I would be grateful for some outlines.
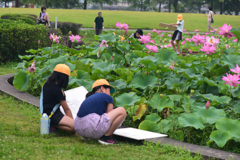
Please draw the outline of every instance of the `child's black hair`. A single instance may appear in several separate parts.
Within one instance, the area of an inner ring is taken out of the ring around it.
[[[86,94],[86,98],[87,98],[92,95],[99,89],[102,87],[100,86],[96,86],[98,87],[93,88],[91,92],[89,92]],[[106,88],[110,88],[112,87],[105,85],[101,85],[106,89]]]
[[[210,9],[208,10],[212,11],[212,7],[211,6],[207,8]]]
[[[55,83],[61,88],[66,89],[68,85],[69,80],[69,76],[65,74],[55,71],[50,75],[50,76],[47,81],[46,83],[47,85],[51,85]]]
[[[47,7],[43,6],[41,8],[42,13],[45,8],[46,11],[46,8]]]
[[[142,29],[137,29],[136,33],[139,33],[142,37],[143,33]]]

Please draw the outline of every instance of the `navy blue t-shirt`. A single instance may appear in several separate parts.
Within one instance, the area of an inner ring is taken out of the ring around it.
[[[79,112],[78,110],[77,116],[81,118],[87,115],[93,113],[97,113],[95,114],[101,115],[107,112],[107,106],[109,103],[113,103],[113,101],[112,97],[107,94],[103,93],[95,93],[84,100],[80,107]]]

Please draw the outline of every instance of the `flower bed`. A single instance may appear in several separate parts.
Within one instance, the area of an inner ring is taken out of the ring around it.
[[[83,85],[87,90],[91,90],[92,83],[97,79],[104,78],[110,81],[110,84],[117,88],[117,92],[114,96],[116,106],[122,106],[126,108],[128,115],[125,125],[137,127],[141,129],[168,134],[170,138],[191,143],[229,150],[239,153],[240,141],[240,109],[239,74],[240,57],[239,44],[235,39],[240,39],[239,34],[239,30],[232,30],[236,37],[228,30],[232,29],[228,26],[224,25],[220,30],[218,35],[211,36],[197,34],[192,37],[185,32],[183,36],[185,41],[181,46],[182,50],[189,53],[194,52],[198,52],[198,54],[185,56],[178,56],[170,46],[169,41],[171,37],[168,33],[159,31],[143,36],[139,40],[131,38],[128,40],[113,34],[109,34],[96,36],[96,40],[102,41],[102,43],[95,42],[91,45],[87,46],[77,46],[80,51],[75,49],[66,47],[59,44],[54,44],[50,47],[34,50],[30,50],[31,55],[20,57],[24,61],[18,65],[19,71],[15,76],[13,84],[18,89],[30,93],[38,97],[42,86],[53,70],[56,64],[61,63],[67,64],[71,70],[71,74],[68,89]],[[79,42],[79,36],[70,36],[72,42]],[[116,24],[127,32],[129,25]],[[60,38],[57,36],[51,36],[52,42],[57,42]]]

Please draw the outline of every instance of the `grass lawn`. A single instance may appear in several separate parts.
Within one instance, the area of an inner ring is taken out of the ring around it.
[[[159,22],[168,23],[176,23],[176,18],[178,13],[154,12],[147,12],[125,11],[115,11],[103,10],[104,24],[104,28],[115,28],[116,22],[121,22],[129,24],[130,28],[154,29],[161,29],[158,26]],[[51,21],[55,21],[55,17],[58,17],[58,21],[65,22],[71,22],[80,23],[84,25],[81,27],[89,28],[93,28],[94,20],[97,15],[98,10],[77,10],[55,9],[47,9],[48,14],[49,13]],[[207,30],[207,18],[203,14],[183,13],[184,21],[185,19],[185,24],[184,28],[188,31],[193,31],[198,28],[200,32],[201,31],[206,32]],[[239,28],[240,16],[222,15],[214,15],[214,23],[212,26],[217,28],[222,26],[225,23],[230,24],[234,28]],[[39,15],[41,9],[37,8],[35,9],[23,8],[0,8],[0,16],[7,13],[31,14]]]
[[[12,74],[17,72],[17,70],[13,68],[17,66],[17,63],[8,62],[7,64],[0,64],[0,75]]]

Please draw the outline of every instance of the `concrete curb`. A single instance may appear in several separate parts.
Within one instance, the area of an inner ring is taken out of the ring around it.
[[[240,154],[237,154],[229,152],[219,150],[205,147],[175,140],[174,139],[166,138],[155,138],[153,139],[149,139],[146,141],[155,143],[166,144],[183,148],[190,151],[193,154],[198,154],[198,153],[204,157],[204,159],[215,158],[216,160],[220,160],[231,159],[240,160]],[[14,74],[10,74],[6,75],[0,76],[0,92],[7,95],[12,96],[18,100],[24,101],[38,108],[39,108],[39,98],[33,96],[27,93],[18,91],[18,90],[14,88],[11,84],[12,83]]]

